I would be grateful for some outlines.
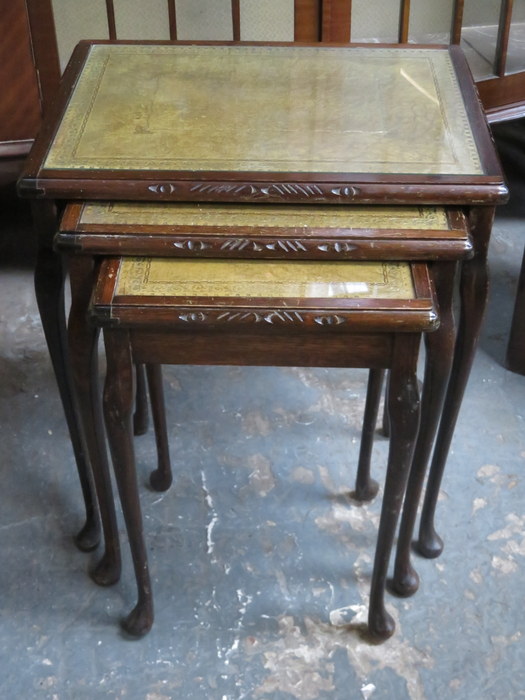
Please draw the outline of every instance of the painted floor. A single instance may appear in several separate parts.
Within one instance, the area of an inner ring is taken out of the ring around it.
[[[154,493],[145,485],[155,457],[152,432],[136,440],[139,474],[157,617],[151,634],[137,642],[122,637],[117,622],[134,604],[135,591],[127,549],[122,581],[109,589],[98,588],[86,574],[98,556],[76,551],[71,538],[82,523],[81,499],[72,454],[33,295],[31,261],[33,252],[25,211],[2,200],[7,229],[0,242],[0,481],[0,696],[6,700],[42,698],[53,700],[107,698],[147,700],[276,700],[509,699],[525,697],[525,607],[522,600],[525,569],[525,378],[507,371],[503,365],[525,235],[525,185],[518,176],[525,171],[525,130],[522,122],[500,131],[500,150],[513,185],[511,203],[499,212],[490,249],[492,284],[489,310],[456,432],[439,503],[437,525],[446,547],[439,560],[413,559],[422,581],[419,592],[411,599],[387,598],[398,628],[394,637],[382,645],[368,645],[357,632],[365,616],[381,496],[367,506],[356,505],[346,495],[353,487],[366,382],[365,371],[258,368],[166,367],[165,376],[174,482],[167,494]],[[388,442],[379,435],[374,448],[374,473],[382,481]]]

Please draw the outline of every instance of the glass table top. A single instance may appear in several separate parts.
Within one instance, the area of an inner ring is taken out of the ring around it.
[[[114,296],[161,297],[229,297],[283,299],[414,299],[415,295],[410,264],[405,263],[347,262],[316,262],[302,261],[292,262],[249,260],[182,260],[159,258],[122,258]]]
[[[484,172],[448,50],[357,47],[140,45],[113,45],[93,44],[45,160],[43,170],[145,170],[240,172],[352,173],[480,175]]]
[[[445,210],[439,207],[420,207],[354,206],[350,209],[327,205],[321,207],[281,205],[203,204],[100,202],[102,203],[86,203],[82,208],[79,224],[85,226],[129,226],[226,227],[230,229],[236,227],[264,229],[273,228],[304,229],[306,236],[311,229],[396,229],[449,230],[450,226]]]

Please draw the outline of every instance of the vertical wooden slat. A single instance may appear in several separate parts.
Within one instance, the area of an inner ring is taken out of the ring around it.
[[[232,17],[233,37],[233,41],[240,41],[241,36],[240,25],[240,0],[231,0]]]
[[[450,43],[459,45],[461,41],[461,36],[463,19],[464,5],[464,0],[455,0],[450,36]]]
[[[168,7],[169,27],[169,34],[171,40],[176,40],[177,38],[176,6],[175,0],[167,0]]]
[[[53,10],[51,0],[26,0],[26,5],[30,31],[32,50],[38,78],[43,110],[45,112],[46,106],[52,102],[58,90],[61,74]]]
[[[294,37],[295,41],[306,42],[317,42],[321,40],[321,0],[294,0]]]
[[[410,0],[401,0],[399,21],[398,40],[399,43],[407,43],[408,41],[409,30],[410,12]]]
[[[117,36],[116,29],[115,13],[113,0],[106,0],[106,8],[108,24],[109,40],[116,40]]]
[[[352,0],[323,0],[322,7],[322,29],[321,40],[324,42],[345,43],[350,41],[351,31],[351,22]]]
[[[505,73],[508,47],[510,32],[513,7],[513,0],[502,0],[499,22],[497,44],[496,50],[494,72],[499,77],[503,77]]]

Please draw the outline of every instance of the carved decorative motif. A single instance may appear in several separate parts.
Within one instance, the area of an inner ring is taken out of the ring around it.
[[[240,251],[248,249],[251,252],[276,251],[280,251],[288,253],[307,252],[309,248],[308,243],[298,240],[277,240],[266,242],[262,242],[251,239],[243,239],[237,238],[225,241],[221,244],[220,249],[230,251]]]
[[[205,197],[220,195],[226,195],[237,198],[255,200],[268,199],[277,200],[286,200],[291,198],[295,201],[317,199],[327,200],[332,199],[341,199],[350,200],[356,197],[360,192],[360,188],[353,186],[334,186],[311,185],[295,183],[278,183],[268,184],[246,183],[196,183],[190,186],[189,191]],[[174,183],[159,183],[147,187],[148,191],[158,194],[172,194],[178,189]]]
[[[177,189],[175,185],[171,183],[162,183],[148,186],[148,190],[156,194],[173,194]]]
[[[191,252],[200,252],[208,249],[212,246],[204,241],[200,240],[188,239],[183,240],[174,242],[174,247],[181,250],[185,250]]]
[[[331,241],[316,245],[316,249],[322,252],[331,253],[346,253],[355,250],[358,246],[355,245],[343,240],[337,241]]]
[[[343,240],[336,240],[319,243],[319,240],[278,239],[276,240],[264,241],[246,238],[233,238],[222,242],[213,240],[207,241],[200,239],[187,239],[175,241],[172,246],[182,251],[197,253],[213,249],[217,251],[228,252],[262,253],[271,252],[291,254],[298,254],[311,253],[317,251],[330,254],[345,254],[356,250],[358,246]]]
[[[339,325],[345,322],[345,318],[339,315],[331,314],[333,315],[323,315],[315,317],[315,322],[320,325]]]
[[[274,198],[285,199],[289,198],[300,199],[323,198],[327,196],[328,192],[336,193],[318,185],[308,185],[292,183],[257,184],[253,183],[196,183],[189,189],[193,193],[197,193],[201,195],[216,195],[225,194],[238,197],[248,197],[254,199]]]
[[[178,314],[178,318],[185,323],[251,323],[256,324],[261,323],[274,324],[304,324],[307,320],[307,313],[280,309],[258,311],[228,310],[222,311],[209,309],[205,311],[183,311]],[[313,317],[313,321],[318,325],[327,326],[342,325],[346,320],[344,316],[336,314],[321,314]]]

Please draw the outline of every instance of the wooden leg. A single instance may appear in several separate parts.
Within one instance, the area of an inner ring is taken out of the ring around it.
[[[155,433],[157,452],[157,469],[152,472],[150,476],[150,484],[153,489],[157,491],[165,491],[171,486],[172,480],[172,474],[170,460],[164,397],[161,365],[155,364],[147,364],[146,369]]]
[[[146,434],[148,430],[148,408],[145,371],[144,365],[138,363],[135,365],[136,377],[136,388],[135,411],[133,417],[133,421],[134,435],[138,436]]]
[[[396,337],[389,386],[389,412],[391,433],[387,471],[371,585],[368,624],[369,632],[372,637],[378,639],[385,639],[391,636],[395,629],[394,620],[386,610],[384,600],[387,572],[397,524],[413,454],[419,423],[419,400],[416,370],[420,336],[416,334],[399,335]]]
[[[488,292],[487,250],[494,216],[494,207],[479,207],[472,210],[470,217],[470,223],[475,249],[474,258],[461,264],[460,287],[461,304],[457,338],[454,354],[454,359],[427,484],[421,519],[417,549],[424,557],[431,558],[440,556],[444,544],[434,528],[435,509],[446,462],[462,400],[472,365],[485,309]]]
[[[121,563],[118,530],[108,462],[104,441],[104,429],[101,412],[101,399],[98,375],[98,341],[99,331],[87,321],[87,310],[95,278],[93,260],[86,256],[72,256],[69,263],[72,297],[68,328],[68,333],[71,364],[84,432],[91,462],[104,534],[105,552],[96,568],[91,573],[93,579],[100,585],[111,585],[119,579],[121,571]]]
[[[377,482],[370,477],[370,467],[374,433],[377,421],[378,412],[385,371],[381,369],[370,369],[369,375],[361,441],[355,489],[353,496],[358,501],[370,501],[376,496],[379,486]]]
[[[52,242],[57,226],[57,214],[53,201],[33,201],[32,209],[35,228],[38,238],[38,253],[35,271],[35,293],[45,336],[67,423],[84,500],[86,516],[85,523],[75,538],[77,546],[84,551],[89,551],[97,547],[100,537],[100,530],[96,500],[86,446],[79,417],[78,406],[74,392],[68,355],[64,301],[64,292],[65,270],[62,257],[53,251]]]
[[[416,592],[419,585],[419,578],[412,566],[410,558],[412,538],[424,481],[426,470],[441,414],[452,363],[455,337],[455,327],[452,307],[456,262],[435,264],[432,269],[440,311],[440,325],[438,330],[425,334],[426,352],[426,361],[422,400],[421,421],[407,488],[399,534],[394,574],[389,588],[398,595],[409,596]]]
[[[142,528],[142,520],[135,464],[132,425],[133,398],[133,366],[128,331],[107,328],[104,334],[107,362],[107,372],[104,393],[104,411],[116,480],[129,539],[138,591],[138,600],[135,607],[122,623],[123,628],[128,634],[137,637],[147,634],[153,623],[153,601],[145,546]]]
[[[388,398],[389,378],[389,374],[387,371],[386,376],[386,382],[385,397],[381,431],[383,436],[388,438],[390,435],[390,427],[388,411]]]
[[[516,296],[506,356],[506,366],[510,371],[521,374],[525,374],[525,253],[524,251]]]

